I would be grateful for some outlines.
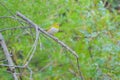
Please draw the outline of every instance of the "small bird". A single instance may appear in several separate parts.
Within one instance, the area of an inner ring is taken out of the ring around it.
[[[54,23],[51,27],[51,28],[47,30],[48,33],[52,35],[53,35],[59,31],[59,24],[58,23]]]

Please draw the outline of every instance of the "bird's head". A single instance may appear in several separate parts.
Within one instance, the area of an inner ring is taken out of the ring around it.
[[[54,22],[53,27],[58,28],[59,28],[59,24],[57,23],[55,23]]]

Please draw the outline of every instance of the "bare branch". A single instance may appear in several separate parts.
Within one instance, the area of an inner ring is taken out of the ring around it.
[[[33,57],[36,50],[36,47],[39,39],[39,34],[40,32],[38,30],[36,26],[36,38],[32,47],[32,49],[29,51],[28,56],[27,56],[26,61],[25,61],[26,63],[25,64],[26,67],[30,62],[33,56]],[[28,60],[27,60],[28,59]],[[27,61],[27,62],[26,61]]]
[[[40,69],[40,71],[42,71],[49,67],[52,63],[53,65],[53,61],[51,61],[51,62],[47,64],[47,65]]]
[[[21,20],[15,16],[0,16],[0,19],[5,19],[10,18],[10,19],[18,21],[22,26],[23,26],[22,22],[26,23],[22,20]]]
[[[31,26],[21,26],[17,27],[7,28],[0,29],[0,33],[1,32],[8,30],[12,30],[19,29],[31,28]]]
[[[25,68],[25,66],[20,66],[12,65],[4,64],[0,64],[0,66],[9,67],[21,68]]]
[[[7,60],[8,60],[8,64],[14,66],[14,64],[10,54],[8,51],[7,47],[4,41],[4,39],[1,33],[0,34],[0,43],[2,47]],[[14,78],[14,80],[18,80],[18,78],[15,71],[15,67],[9,67],[10,69],[11,72],[12,70],[12,74]]]
[[[33,80],[32,76],[33,72],[29,66],[27,68],[30,72],[30,80]]]
[[[16,19],[14,17],[10,16],[0,16],[1,19],[6,18]]]

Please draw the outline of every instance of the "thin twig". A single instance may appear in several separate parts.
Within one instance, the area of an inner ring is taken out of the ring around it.
[[[18,18],[14,16],[0,16],[0,19],[5,19],[9,18],[15,20],[17,20],[22,26],[24,25],[20,22],[22,22],[26,23],[22,20],[21,20]]]
[[[6,59],[0,59],[0,62],[6,62],[8,60]]]
[[[34,44],[33,44],[32,48],[28,54],[28,56],[27,56],[26,61],[25,61],[26,63],[25,64],[26,67],[30,62],[33,56],[33,57],[36,50],[36,47],[39,39],[39,34],[40,32],[38,31],[38,29],[36,28],[36,38]],[[28,59],[28,60],[27,60]],[[26,61],[27,61],[27,62]]]
[[[53,64],[53,61],[51,61],[51,62],[47,64],[47,65],[40,69],[41,72],[47,68],[52,64]]]
[[[9,67],[21,68],[25,68],[25,66],[19,66],[13,65],[15,66],[11,65],[5,64],[0,64],[0,66]]]
[[[77,74],[71,69],[69,69],[69,72],[73,74],[75,76],[77,76]]]
[[[33,72],[29,66],[27,68],[30,72],[30,80],[33,80],[32,76]]]
[[[6,18],[16,19],[14,17],[10,16],[0,16],[1,19]]]
[[[0,29],[0,33],[1,32],[8,30],[12,30],[19,29],[31,28],[31,26],[19,26],[21,27],[16,27],[8,28],[4,28]]]

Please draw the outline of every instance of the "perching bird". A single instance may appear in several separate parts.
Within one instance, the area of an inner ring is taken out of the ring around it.
[[[59,24],[58,23],[54,23],[51,27],[51,28],[47,30],[48,33],[52,35],[53,35],[59,31]]]

